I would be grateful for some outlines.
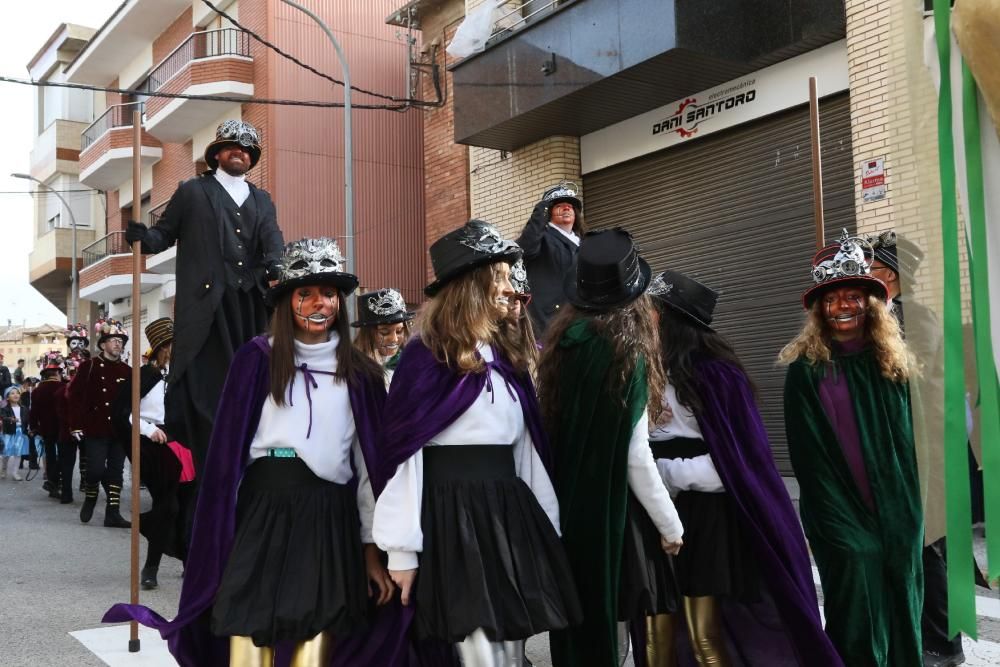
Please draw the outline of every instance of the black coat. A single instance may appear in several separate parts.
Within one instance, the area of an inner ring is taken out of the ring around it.
[[[574,265],[578,247],[561,232],[550,225],[548,206],[537,205],[517,241],[524,251],[524,261],[532,297],[528,310],[533,322],[536,336],[540,338],[551,319],[566,300],[563,286],[565,278]]]
[[[223,251],[224,213],[212,189],[218,187],[212,171],[182,183],[171,198],[159,222],[147,231],[143,246],[143,253],[160,253],[177,242],[175,311],[174,315],[175,337],[172,354],[173,380],[178,380],[204,344],[217,309],[227,288]],[[244,240],[258,295],[262,300],[267,288],[267,274],[274,270],[281,257],[284,241],[276,220],[275,207],[268,193],[248,183],[257,211],[256,225],[247,225],[251,232]]]
[[[17,424],[15,419],[14,406],[8,404],[0,408],[0,417],[3,423],[3,432],[6,436],[15,434]],[[29,409],[22,405],[18,406],[22,432],[26,434],[29,430]]]
[[[11,375],[9,369],[0,362],[0,394],[9,387],[12,383]]]

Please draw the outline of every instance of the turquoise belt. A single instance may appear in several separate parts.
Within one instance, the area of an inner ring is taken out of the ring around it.
[[[285,458],[297,458],[297,454],[295,448],[271,448],[267,450],[268,457]]]

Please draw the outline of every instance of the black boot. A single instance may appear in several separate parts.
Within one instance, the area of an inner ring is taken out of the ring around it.
[[[125,528],[130,528],[132,524],[121,516],[119,508],[121,487],[116,485],[109,484],[106,488],[108,499],[106,507],[104,522],[104,527]]]
[[[87,524],[91,519],[98,500],[98,489],[97,485],[91,486],[89,485],[85,487],[85,496],[83,504],[80,511],[80,521]]]
[[[141,571],[141,586],[143,590],[153,590],[158,588],[157,573],[158,575],[158,568],[146,566]]]

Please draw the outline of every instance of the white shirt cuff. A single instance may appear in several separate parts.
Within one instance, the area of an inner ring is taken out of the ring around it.
[[[388,551],[387,569],[399,571],[417,569],[419,564],[418,556],[416,552],[402,551]]]

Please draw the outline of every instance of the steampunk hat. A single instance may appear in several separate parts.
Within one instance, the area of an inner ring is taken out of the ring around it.
[[[145,334],[150,346],[150,352],[149,356],[152,357],[160,347],[173,341],[174,337],[174,327],[173,322],[169,317],[164,317],[155,320],[145,327]]]
[[[447,283],[481,266],[498,262],[513,264],[522,257],[523,251],[515,242],[503,239],[498,229],[493,225],[485,221],[473,219],[469,221],[462,227],[447,234],[436,241],[429,250],[432,265],[436,279],[424,288],[425,295],[433,297]]]
[[[268,303],[273,306],[284,293],[299,286],[315,284],[330,285],[338,288],[343,296],[351,294],[357,287],[359,282],[357,276],[346,271],[346,262],[335,239],[324,237],[310,239],[306,238],[286,244],[280,262],[279,282],[268,290],[267,297]]]
[[[62,372],[65,368],[65,360],[60,352],[51,350],[42,355],[38,360],[39,373],[44,377],[48,373],[57,372]]]
[[[670,309],[682,315],[690,321],[704,329],[713,330],[711,324],[719,293],[696,280],[676,271],[667,270],[653,278],[646,293]]]
[[[510,281],[515,293],[520,294],[530,294],[531,290],[527,275],[526,268],[523,259],[519,259],[511,266],[510,277]]]
[[[899,276],[904,275],[912,278],[924,258],[924,252],[914,243],[904,238],[898,237],[892,229],[881,233],[866,236],[866,240],[871,244],[874,254],[874,258],[884,264]]]
[[[260,136],[258,131],[252,124],[239,120],[227,120],[219,125],[216,132],[216,138],[206,146],[204,156],[206,164],[212,169],[218,169],[217,153],[226,145],[237,145],[247,150],[251,157],[250,170],[259,162],[261,154]]]
[[[544,193],[542,199],[547,203],[550,208],[556,204],[562,202],[570,203],[578,212],[582,209],[582,201],[578,196],[579,189],[575,184],[569,181],[562,181],[558,185],[548,188]]]
[[[377,291],[362,293],[357,296],[358,318],[351,326],[356,327],[362,327],[395,324],[412,320],[416,314],[407,310],[406,304],[400,292],[391,288],[384,288]]]
[[[621,227],[608,230],[587,233],[581,243],[575,270],[568,272],[564,286],[567,299],[578,308],[591,311],[604,311],[625,306],[642,295],[650,283],[651,269],[647,262],[641,258],[630,234]]]
[[[74,340],[80,340],[84,341],[84,346],[89,345],[89,337],[87,327],[83,324],[79,323],[68,325],[66,331],[67,342]]]
[[[129,338],[125,329],[121,322],[112,318],[98,319],[94,326],[95,333],[98,337],[97,343],[99,347],[107,338],[116,337],[122,339],[122,345],[126,344]]]
[[[885,301],[888,297],[888,289],[882,281],[871,275],[870,268],[875,255],[871,243],[859,237],[852,237],[844,228],[840,241],[827,246],[815,254],[812,264],[812,276],[815,284],[805,291],[802,298],[804,307],[809,310],[818,297],[829,289],[850,286],[862,287]]]

